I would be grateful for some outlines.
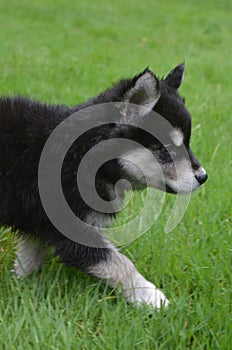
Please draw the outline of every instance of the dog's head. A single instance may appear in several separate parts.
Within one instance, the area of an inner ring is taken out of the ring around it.
[[[134,104],[145,107],[140,110],[140,128],[130,128],[130,138],[139,144],[144,146],[144,148],[139,147],[123,153],[121,159],[119,160],[121,168],[126,175],[141,187],[146,184],[153,187],[172,193],[187,193],[197,189],[207,180],[207,176],[206,172],[194,155],[190,147],[191,125],[191,117],[185,105],[184,100],[179,94],[178,90],[183,80],[185,68],[183,64],[180,64],[169,73],[166,78],[159,80],[151,71],[147,69],[130,82],[131,86],[123,91],[123,95],[121,101],[125,103],[125,107],[121,109],[125,116],[130,114],[129,118],[133,118],[133,107],[130,113],[129,108],[130,104]],[[155,133],[149,134],[149,123],[157,123]],[[165,124],[161,120],[168,122]],[[162,117],[158,119],[158,115]]]

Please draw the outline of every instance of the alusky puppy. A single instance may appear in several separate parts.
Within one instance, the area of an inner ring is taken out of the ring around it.
[[[50,248],[54,248],[55,255],[60,256],[60,261],[70,266],[74,266],[92,275],[105,280],[113,287],[120,285],[128,302],[132,302],[138,306],[145,303],[157,308],[168,305],[165,295],[139,273],[133,263],[101,235],[100,236],[104,246],[100,248],[89,247],[75,242],[65,236],[55,228],[48,218],[41,202],[38,187],[38,167],[41,153],[48,137],[56,127],[70,115],[89,106],[111,102],[127,102],[147,107],[147,111],[155,110],[173,126],[173,132],[167,135],[167,144],[163,144],[142,129],[142,124],[146,117],[141,115],[141,129],[117,123],[95,128],[78,138],[70,149],[62,170],[62,183],[67,201],[74,212],[81,219],[94,225],[102,225],[103,217],[102,213],[93,210],[85,204],[75,183],[77,169],[84,154],[102,140],[119,137],[133,140],[141,144],[152,153],[162,169],[164,177],[160,179],[151,163],[151,159],[147,159],[147,154],[136,148],[126,152],[126,161],[123,157],[106,162],[96,175],[96,187],[99,194],[106,201],[112,198],[112,190],[116,182],[121,178],[127,178],[133,183],[133,187],[140,189],[145,187],[144,178],[133,163],[138,159],[144,163],[147,170],[146,176],[154,187],[173,193],[186,193],[196,189],[206,181],[208,175],[190,150],[191,118],[178,91],[184,76],[184,65],[180,64],[169,73],[166,78],[160,80],[148,69],[130,79],[122,80],[106,91],[82,104],[71,108],[63,105],[52,106],[20,97],[4,97],[0,99],[0,224],[11,226],[20,233],[17,254],[14,267],[18,278],[41,267]],[[185,146],[189,159],[178,153],[181,145]],[[174,157],[179,170],[178,176],[176,176],[173,161]],[[106,223],[108,218],[112,214],[104,214]]]

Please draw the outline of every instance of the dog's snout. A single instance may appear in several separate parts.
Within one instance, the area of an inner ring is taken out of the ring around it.
[[[195,175],[195,177],[200,184],[201,185],[206,182],[206,181],[208,177],[207,173],[206,172],[198,175]]]

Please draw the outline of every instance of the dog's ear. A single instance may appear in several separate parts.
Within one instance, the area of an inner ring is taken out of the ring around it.
[[[169,86],[175,89],[178,89],[180,86],[184,78],[185,69],[185,65],[184,64],[180,64],[174,68],[167,76],[165,79],[165,80],[168,85]]]
[[[159,82],[155,75],[148,69],[145,69],[140,75],[136,76],[133,80],[133,86],[126,91],[122,99],[122,101],[124,104],[123,110],[123,114],[127,114],[129,108],[130,110],[129,104],[135,104],[144,107],[139,109],[141,116],[146,114],[150,112],[158,101],[160,97]]]

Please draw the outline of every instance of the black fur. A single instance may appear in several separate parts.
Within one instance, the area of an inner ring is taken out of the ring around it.
[[[38,166],[41,153],[46,140],[55,128],[66,118],[75,112],[92,105],[109,102],[122,101],[126,92],[134,86],[138,78],[146,72],[151,72],[147,70],[131,79],[123,80],[101,94],[80,105],[73,107],[69,107],[62,105],[52,106],[25,98],[17,97],[4,97],[0,99],[0,224],[12,226],[14,230],[18,230],[24,235],[32,235],[41,239],[45,244],[55,248],[55,254],[59,255],[63,263],[86,270],[89,266],[108,259],[111,251],[108,247],[103,249],[87,247],[74,242],[62,235],[50,222],[42,206],[38,189]],[[150,135],[136,128],[114,124],[110,124],[100,128],[96,128],[82,136],[73,144],[65,160],[62,172],[62,182],[65,195],[70,206],[77,215],[84,220],[90,210],[87,205],[83,202],[75,184],[78,165],[84,154],[101,140],[109,138],[122,137],[131,138],[148,147],[158,141],[153,139]],[[155,78],[159,86],[161,96],[154,109],[168,120],[171,124],[180,128],[185,136],[185,146],[189,148],[191,124],[190,116],[185,107],[182,99],[178,94],[177,89],[180,84],[182,70],[180,66],[165,79],[159,81]],[[96,182],[96,186],[100,196],[106,200],[110,200],[106,184],[114,184],[121,176],[125,178],[125,174],[122,173],[117,160],[106,163],[99,171]],[[191,158],[195,167],[199,165],[191,152]],[[168,155],[164,154],[164,162]]]

